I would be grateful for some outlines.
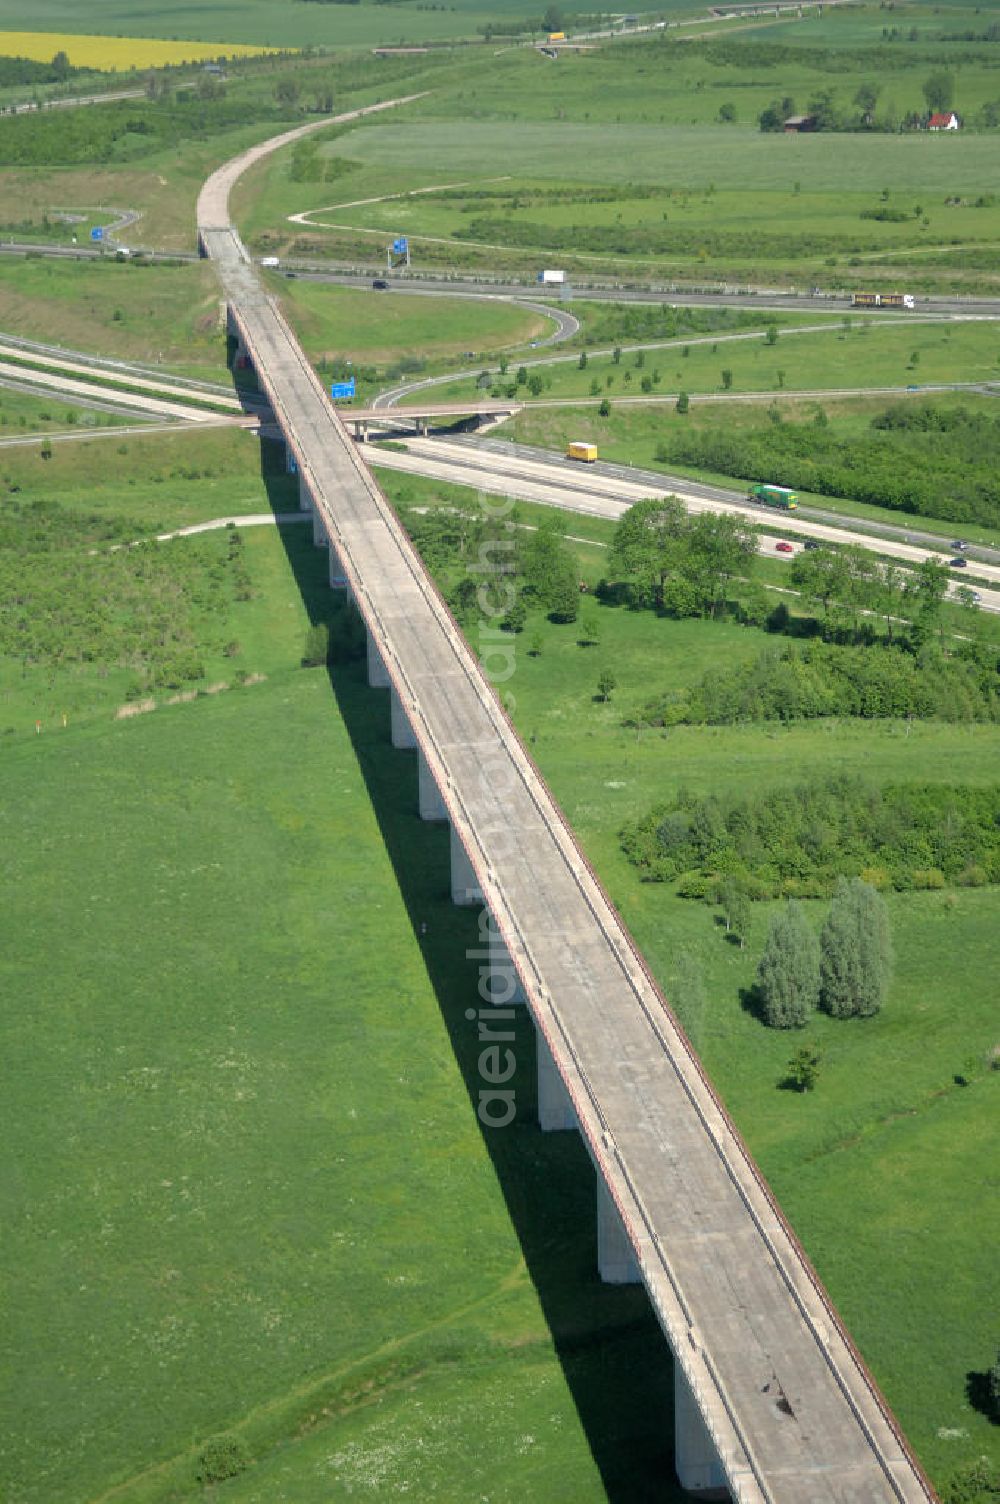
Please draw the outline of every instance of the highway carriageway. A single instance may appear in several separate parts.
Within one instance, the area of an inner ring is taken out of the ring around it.
[[[405,437],[406,453],[379,447],[377,438],[368,453],[369,463],[391,469],[418,474],[512,498],[534,501],[577,513],[593,515],[617,521],[634,502],[656,496],[677,496],[690,511],[728,512],[779,532],[838,546],[852,545],[917,566],[927,558],[943,563],[954,551],[942,542],[936,549],[886,536],[852,530],[847,517],[840,526],[803,518],[799,513],[752,505],[743,494],[704,485],[685,478],[630,471],[624,467],[574,463],[541,451],[527,451],[505,442]],[[1000,593],[1000,566],[970,557],[969,577],[992,583]],[[954,572],[953,589],[965,583],[965,573]]]
[[[199,200],[200,243],[215,262],[228,299],[230,328],[252,361],[298,471],[303,506],[313,511],[315,539],[329,548],[331,580],[344,580],[366,624],[370,681],[390,690],[394,744],[418,751],[421,814],[450,824],[453,898],[488,909],[500,954],[512,962],[538,1032],[541,1126],[580,1130],[596,1171],[599,1267],[606,1280],[643,1282],[675,1357],[676,1464],[681,1482],[693,1490],[726,1487],[743,1504],[852,1504],[933,1499],[934,1495],[796,1239],[508,718],[487,671],[503,634],[485,620],[480,630],[481,664],[457,627],[278,309],[260,287],[227,214],[228,189],[260,146],[210,178]]]

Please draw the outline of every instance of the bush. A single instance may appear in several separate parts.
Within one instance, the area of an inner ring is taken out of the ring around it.
[[[244,1472],[252,1459],[244,1442],[240,1438],[220,1436],[209,1440],[204,1446],[200,1455],[196,1475],[199,1482],[206,1485],[217,1483],[237,1476]]]

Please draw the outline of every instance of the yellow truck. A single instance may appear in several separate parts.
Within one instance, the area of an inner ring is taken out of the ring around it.
[[[596,445],[586,442],[571,442],[568,446],[566,452],[567,458],[588,463],[594,463],[598,457],[598,453]]]
[[[556,31],[550,33],[548,37],[549,43],[561,42],[566,40],[566,35],[564,31]]]

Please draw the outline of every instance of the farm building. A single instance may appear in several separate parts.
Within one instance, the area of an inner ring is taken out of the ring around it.
[[[930,116],[927,127],[930,130],[957,130],[961,127],[959,117],[953,112],[946,113],[935,113]]]
[[[815,116],[809,115],[798,115],[787,118],[783,124],[784,133],[801,133],[815,131],[817,127],[817,120]]]

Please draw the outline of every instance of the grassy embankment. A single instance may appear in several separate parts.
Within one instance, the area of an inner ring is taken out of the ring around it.
[[[896,320],[860,320],[855,317],[815,330],[779,332],[777,343],[767,344],[765,335],[677,340],[664,347],[622,356],[616,365],[612,354],[587,354],[585,369],[579,367],[579,357],[537,361],[528,370],[547,381],[543,400],[625,398],[662,395],[673,399],[681,389],[692,395],[756,393],[780,395],[783,390],[827,391],[841,389],[849,394],[873,388],[1000,381],[1000,364],[995,331],[991,323],[931,323]],[[465,397],[477,388],[472,377],[441,390]],[[509,371],[506,378],[496,377],[496,385],[507,386],[513,378]],[[726,388],[724,369],[730,372],[730,387]],[[650,391],[643,393],[643,378],[650,383]],[[519,395],[532,400],[524,388]]]

